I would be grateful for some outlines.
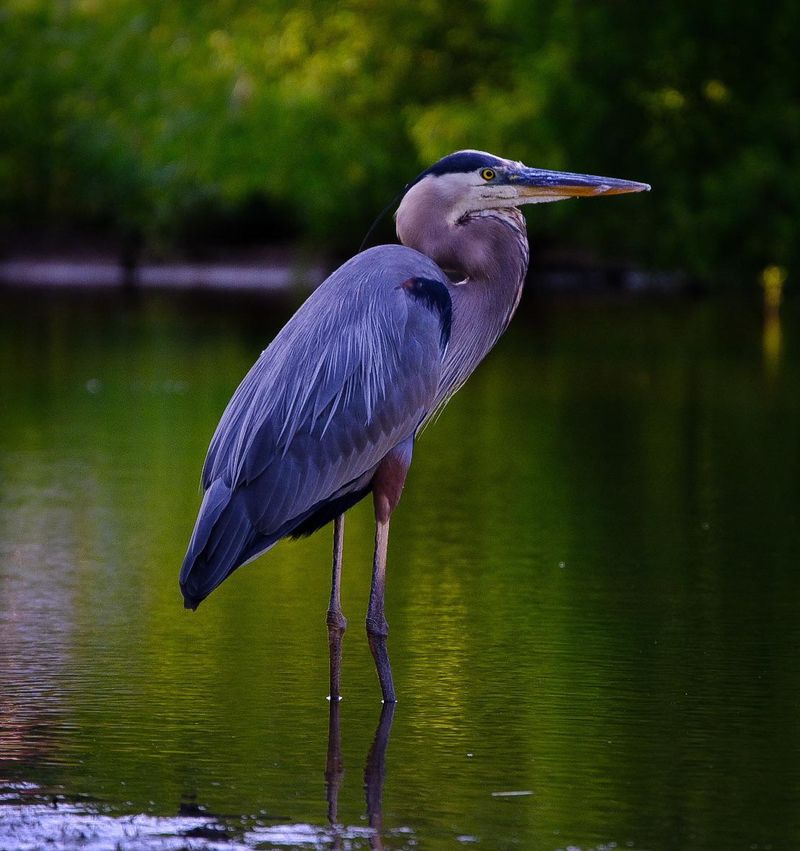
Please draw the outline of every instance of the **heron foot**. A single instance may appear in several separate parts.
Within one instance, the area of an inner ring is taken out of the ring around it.
[[[368,618],[366,624],[369,645],[374,659],[383,697],[384,703],[395,703],[396,699],[391,668],[386,643],[389,631],[387,622],[383,619],[379,622]]]

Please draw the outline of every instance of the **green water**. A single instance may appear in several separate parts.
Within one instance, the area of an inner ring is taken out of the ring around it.
[[[192,847],[277,847],[302,847],[483,848],[786,849],[800,847],[800,340],[797,305],[788,304],[781,324],[764,325],[757,302],[528,301],[499,347],[418,443],[406,491],[391,528],[387,598],[391,653],[399,699],[390,732],[372,748],[382,706],[363,627],[371,567],[372,519],[368,502],[349,512],[346,528],[343,603],[351,625],[345,639],[339,755],[328,725],[326,616],[331,529],[297,543],[285,543],[230,579],[194,614],[182,610],[176,576],[197,511],[199,472],[209,438],[232,390],[291,310],[291,304],[235,297],[77,295],[6,290],[0,294],[0,782],[9,813],[1,848],[29,847],[14,838],[26,811],[35,840],[81,816],[153,815],[161,833],[183,836],[179,808],[209,825]],[[329,750],[344,769],[325,774]],[[45,826],[40,804],[56,800]]]

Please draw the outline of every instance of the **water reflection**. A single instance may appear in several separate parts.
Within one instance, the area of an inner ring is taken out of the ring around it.
[[[195,851],[244,851],[264,847],[306,847],[339,849],[368,847],[374,851],[383,851],[387,840],[396,848],[414,847],[413,832],[402,828],[386,832],[383,825],[382,800],[386,772],[385,761],[396,704],[384,704],[364,765],[363,780],[368,827],[341,823],[338,811],[339,794],[345,775],[341,738],[340,703],[332,700],[329,707],[327,757],[325,775],[328,829],[304,822],[291,824],[282,818],[272,817],[278,824],[266,824],[265,814],[258,817],[219,814],[199,803],[194,792],[182,798],[176,816],[114,816],[95,801],[71,799],[59,792],[50,792],[33,784],[9,783],[0,777],[0,831],[4,851],[22,851],[45,844],[54,851],[65,851],[79,847],[116,847],[118,851],[183,848],[188,840]]]
[[[338,824],[338,806],[339,792],[344,776],[344,765],[341,753],[340,701],[336,699],[330,699],[327,760],[325,772],[326,794],[328,806],[327,815],[328,821],[332,827]]]
[[[777,310],[769,310],[764,313],[762,342],[764,361],[767,373],[770,377],[774,377],[779,369],[783,344],[783,332],[780,315]]]
[[[382,805],[383,789],[386,773],[385,762],[396,704],[392,703],[383,703],[375,734],[367,755],[363,774],[367,817],[370,830],[370,848],[380,851],[384,848],[384,834]],[[325,774],[328,820],[336,836],[341,839],[338,809],[339,792],[345,773],[341,749],[340,701],[331,700],[329,709],[328,746]],[[337,843],[336,848],[343,847]]]
[[[0,400],[0,778],[61,796],[67,819],[101,814],[109,820],[147,818],[154,835],[223,825],[238,844],[384,845],[449,849],[466,836],[491,847],[619,847],[716,849],[748,844],[799,845],[800,764],[798,618],[800,354],[789,331],[798,325],[797,305],[784,303],[780,366],[770,378],[764,367],[764,330],[751,303],[582,303],[544,307],[519,321],[438,422],[422,436],[392,532],[387,615],[401,706],[382,737],[372,660],[364,638],[349,642],[342,662],[346,701],[327,715],[328,658],[324,623],[329,591],[329,533],[279,548],[233,577],[198,614],[183,613],[175,577],[196,512],[199,460],[229,395],[284,316],[279,306],[142,297],[134,304],[43,298],[13,300],[0,296]],[[374,527],[369,505],[350,514],[342,593],[346,613],[366,610]],[[176,823],[175,805],[187,791],[218,817]],[[48,804],[17,792],[14,806]],[[363,785],[342,773],[366,765]],[[54,812],[29,810],[52,829]]]
[[[364,773],[364,784],[365,788],[367,813],[370,826],[375,833],[375,848],[383,849],[382,837],[383,831],[382,797],[386,771],[385,766],[386,751],[388,746],[395,709],[395,703],[383,704],[383,706],[375,736],[367,756]]]

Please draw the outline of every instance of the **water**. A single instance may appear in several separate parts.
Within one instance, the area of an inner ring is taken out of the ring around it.
[[[780,849],[800,846],[800,617],[800,438],[800,358],[796,304],[766,327],[754,302],[528,302],[504,341],[420,442],[391,535],[387,611],[398,704],[393,718],[382,715],[379,691],[362,627],[368,591],[373,528],[368,503],[348,514],[342,601],[348,618],[339,716],[328,718],[326,618],[331,533],[282,546],[228,580],[195,614],[182,610],[176,575],[197,510],[199,469],[217,418],[240,378],[292,308],[274,300],[147,293],[138,299],[6,290],[0,293],[0,848],[324,848],[489,848]]]

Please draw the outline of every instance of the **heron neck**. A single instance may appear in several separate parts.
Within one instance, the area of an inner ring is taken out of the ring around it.
[[[453,317],[450,341],[443,363],[442,376],[435,406],[439,408],[457,391],[495,344],[507,327],[518,305],[528,265],[529,253],[524,219],[517,209],[487,211],[453,227],[448,256],[436,259],[445,268],[454,268],[465,275],[463,282],[451,284],[449,288],[453,307]]]

